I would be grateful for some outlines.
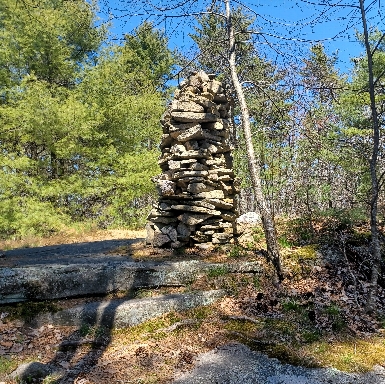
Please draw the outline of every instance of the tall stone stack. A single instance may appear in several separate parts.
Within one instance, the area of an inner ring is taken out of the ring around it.
[[[147,230],[147,243],[157,247],[169,247],[176,248],[202,243],[209,245],[214,244],[224,244],[233,242],[234,226],[236,216],[234,206],[234,176],[229,141],[229,102],[222,84],[216,80],[214,75],[198,72],[180,84],[171,103],[162,118],[163,135],[161,145],[162,154],[159,160],[162,173],[154,178],[160,198],[148,217]]]

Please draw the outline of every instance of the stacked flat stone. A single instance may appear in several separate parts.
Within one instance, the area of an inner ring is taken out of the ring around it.
[[[147,243],[157,247],[169,247],[176,248],[202,243],[209,245],[214,244],[224,244],[233,242],[234,224],[236,217],[234,206],[234,175],[232,167],[232,158],[229,142],[229,102],[222,84],[214,76],[199,72],[192,75],[179,85],[172,102],[161,119],[163,130],[161,146],[162,154],[158,161],[163,173],[154,178],[160,198],[148,217],[147,230]]]

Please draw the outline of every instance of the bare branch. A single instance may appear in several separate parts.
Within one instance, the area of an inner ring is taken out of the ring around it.
[[[385,37],[385,33],[383,34],[382,34],[381,38],[380,38],[375,47],[371,53],[372,58],[374,54],[379,47],[381,43]]]
[[[258,31],[250,31],[250,33],[258,35],[265,35],[276,38],[277,39],[291,41],[299,42],[312,43],[318,43],[332,40],[336,37],[321,39],[314,40],[310,39],[302,39],[298,38],[281,36],[270,33]]]
[[[322,3],[317,3],[312,1],[304,0],[299,0],[303,2],[311,5],[322,6],[336,7],[353,8],[359,9],[361,7],[350,4],[343,4],[335,3],[331,4],[330,2]]]

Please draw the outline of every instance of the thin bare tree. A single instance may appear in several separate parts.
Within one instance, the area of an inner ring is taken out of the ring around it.
[[[228,34],[228,58],[231,76],[233,84],[239,104],[241,116],[242,127],[245,139],[249,170],[253,189],[258,209],[262,220],[266,241],[268,255],[274,265],[279,281],[282,281],[284,277],[281,265],[279,248],[277,240],[275,225],[270,209],[263,193],[260,175],[261,171],[254,149],[250,123],[250,115],[244,92],[238,76],[236,64],[236,53],[235,34],[232,20],[232,16],[230,0],[225,0],[225,16]]]
[[[359,0],[359,4],[364,34],[364,44],[366,53],[368,68],[368,82],[370,101],[372,132],[372,152],[370,162],[371,190],[370,207],[371,250],[371,273],[370,288],[366,305],[366,311],[371,312],[375,311],[376,307],[377,290],[381,259],[381,250],[377,218],[378,212],[379,181],[378,174],[378,161],[380,137],[380,126],[377,109],[375,94],[375,82],[373,68],[373,56],[376,50],[372,50],[370,43],[364,0]],[[381,39],[385,36],[383,35]]]

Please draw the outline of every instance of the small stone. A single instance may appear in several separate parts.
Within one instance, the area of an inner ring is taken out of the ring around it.
[[[163,134],[162,137],[161,141],[160,148],[163,149],[167,147],[170,147],[172,143],[173,139],[169,134]]]
[[[146,244],[153,244],[154,236],[155,232],[151,224],[151,223],[148,222],[145,227],[147,235],[146,238]]]
[[[194,140],[189,141],[185,142],[185,146],[187,151],[196,151],[200,149],[199,146],[198,141]]]
[[[208,169],[208,167],[207,166],[197,162],[196,162],[190,166],[190,170],[194,170],[207,171]]]
[[[151,218],[152,223],[159,223],[168,224],[173,223],[177,221],[177,218],[173,217],[166,217],[160,216]]]
[[[204,133],[200,125],[197,125],[179,134],[176,139],[180,142],[185,142],[191,140],[201,139],[204,137]]]
[[[205,184],[206,183],[190,183],[188,187],[187,186],[187,191],[191,193],[195,194],[203,192],[212,191],[214,188]]]
[[[171,208],[170,204],[163,202],[161,202],[158,206],[159,209],[163,211],[169,211]]]
[[[203,106],[203,107],[207,109],[211,107],[215,106],[217,105],[208,99],[208,98],[197,95],[195,95],[194,101],[199,104]]]
[[[230,176],[233,178],[235,176],[233,170],[226,168],[221,167],[213,170],[209,170],[209,173],[212,174],[217,174],[219,176],[229,175]]]
[[[173,215],[173,213],[169,211],[161,211],[155,208],[153,209],[152,209],[148,217],[149,221],[150,220],[153,218],[161,216],[164,217],[172,217]]]
[[[176,144],[171,147],[170,152],[173,154],[180,154],[185,152],[186,151],[186,147],[185,149],[184,145],[180,144]]]
[[[202,192],[196,195],[196,197],[204,198],[209,199],[223,199],[224,197],[224,192],[221,190],[214,190],[212,191],[206,192]]]
[[[223,156],[224,155],[220,155],[221,157],[208,160],[206,160],[206,164],[209,166],[218,166],[216,167],[224,166],[225,164],[225,160]]]
[[[174,100],[171,105],[170,110],[171,108],[171,112],[179,111],[188,112],[204,112],[204,107],[192,101],[186,101]]]
[[[182,159],[189,159],[194,158],[198,159],[203,158],[209,158],[210,156],[209,152],[207,150],[203,149],[199,149],[197,150],[189,150],[178,156]]]
[[[195,164],[193,163],[197,163],[197,159],[183,159],[185,160],[181,160],[181,165],[183,168],[190,167],[190,165]]]
[[[227,102],[227,99],[225,94],[217,94],[216,96],[215,94],[213,101],[220,103],[224,103]]]
[[[169,169],[172,170],[180,169],[181,167],[181,163],[180,161],[170,160],[168,162]]]
[[[203,215],[197,214],[185,213],[177,217],[182,222],[188,225],[194,225],[198,224],[202,222],[208,218],[212,216],[213,215],[207,215],[201,214]]]
[[[183,171],[179,171],[174,173],[173,179],[179,179],[187,177],[203,177],[208,175],[208,171],[194,171],[187,170]]]
[[[231,227],[223,228],[223,233],[225,233],[231,235],[231,238],[234,234],[234,229],[231,225]]]
[[[176,249],[180,248],[186,245],[186,242],[176,241],[171,243],[171,248]]]
[[[192,204],[196,206],[204,207],[213,210],[215,210],[215,206],[207,201],[208,200],[195,200]]]
[[[69,362],[65,361],[60,362],[59,364],[62,368],[66,369],[66,370],[70,368],[70,366],[71,366]]]
[[[213,123],[209,123],[208,126],[211,129],[219,131],[226,129],[227,127],[227,126],[222,119]]]
[[[225,209],[233,209],[234,207],[234,200],[232,199],[208,199],[208,202],[218,208]]]
[[[236,215],[233,213],[223,213],[222,212],[221,217],[223,220],[232,222],[236,220]]]
[[[202,97],[207,99],[211,101],[213,101],[214,97],[214,95],[208,92],[203,92],[199,95]]]
[[[202,250],[209,250],[213,249],[213,244],[208,242],[206,243],[201,243],[195,244],[195,247]]]
[[[161,196],[167,196],[174,195],[175,193],[176,185],[173,181],[165,180],[158,180],[157,182],[157,186],[156,186],[158,191]]]
[[[183,205],[174,205],[173,204],[172,209],[177,210],[192,212],[194,212],[206,214],[213,216],[217,216],[221,215],[221,212],[220,211],[212,210],[209,209],[204,207],[199,206]]]
[[[160,157],[162,158],[159,158],[158,163],[161,167],[165,165],[168,161],[172,159],[171,155],[169,155],[165,153]]]
[[[224,229],[229,228],[233,228],[233,224],[230,222],[221,222],[217,225],[219,225],[219,227]]]
[[[165,125],[169,120],[170,122],[171,116],[170,111],[166,110],[164,114],[161,117],[160,121],[162,125]]]
[[[219,176],[218,179],[220,181],[230,181],[234,179],[229,175],[222,175],[224,176]]]
[[[191,226],[189,226],[183,223],[179,223],[177,227],[177,231],[178,235],[184,238],[189,237],[192,231],[191,228]]]
[[[177,180],[176,181],[177,186],[183,186],[186,188],[191,183],[202,183],[207,181],[202,177],[186,177],[188,178],[184,178]],[[191,198],[191,195],[190,196]]]
[[[192,239],[200,243],[205,243],[210,241],[211,237],[211,236],[205,233],[198,231],[192,237]]]
[[[216,230],[220,229],[220,226],[218,225],[204,225],[199,228],[203,231],[208,232],[206,231]]]
[[[215,95],[214,97],[223,92],[222,83],[216,80],[212,80],[208,83],[207,88],[207,92],[211,93],[211,94]]]
[[[172,226],[166,226],[161,229],[161,232],[169,237],[172,242],[176,242],[177,240],[177,233],[176,229]]]
[[[209,152],[209,153],[214,154],[218,152],[218,147],[206,141],[206,142],[203,143],[200,148],[205,149]]]
[[[40,379],[44,378],[50,374],[50,369],[46,365],[39,362],[32,362],[26,363],[21,365],[14,371],[10,375],[12,379],[17,379],[21,381],[36,379]]]
[[[208,82],[210,81],[210,77],[205,72],[201,70],[202,71],[197,72],[197,74],[195,75],[202,83],[204,82]]]
[[[234,191],[232,186],[230,185],[225,184],[225,182],[221,181],[220,180],[220,185],[222,190],[223,190],[226,195],[232,195]]]
[[[215,244],[223,244],[227,243],[230,239],[231,238],[230,234],[226,233],[214,233],[212,237],[212,243]]]
[[[170,134],[176,133],[178,135],[179,133],[196,126],[200,127],[200,125],[196,123],[185,123],[175,124],[175,122],[173,122],[169,127]]]
[[[191,122],[197,122],[201,123],[208,122],[214,122],[218,120],[219,118],[218,116],[211,113],[207,113],[187,112],[172,112],[171,115],[172,117],[175,121],[184,123]]]
[[[21,344],[17,344],[15,343],[10,350],[10,353],[14,354],[17,353],[21,352],[23,349],[23,345]]]
[[[164,234],[155,233],[154,236],[152,244],[155,247],[161,247],[170,242],[171,241],[168,235]]]

